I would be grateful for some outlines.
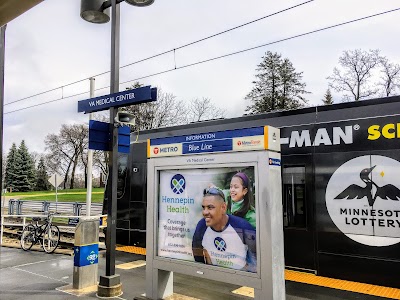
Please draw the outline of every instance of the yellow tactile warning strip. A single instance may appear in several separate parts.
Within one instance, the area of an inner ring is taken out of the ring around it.
[[[289,270],[285,270],[285,279],[287,280],[310,284],[315,285],[348,291],[365,294],[376,296],[384,297],[392,299],[400,299],[400,289],[393,288],[350,281],[330,278],[326,277],[318,276],[312,274]]]
[[[119,246],[121,247],[116,247],[116,250],[119,251],[131,253],[143,255],[146,255],[146,249],[141,247],[131,246]]]
[[[127,262],[129,263],[124,263],[116,265],[116,268],[121,269],[127,270],[136,268],[141,267],[146,265],[146,262],[143,260],[136,260],[138,261]]]
[[[375,296],[384,297],[392,299],[400,299],[400,289],[386,287],[369,284],[337,279],[319,276],[313,274],[296,271],[289,270],[285,270],[285,279],[291,281],[314,285],[336,289],[370,295]],[[247,287],[242,287],[231,292],[237,294],[244,296],[254,297],[254,289]]]

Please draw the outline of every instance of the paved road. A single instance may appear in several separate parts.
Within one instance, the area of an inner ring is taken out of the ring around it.
[[[73,263],[73,257],[56,254],[46,254],[42,252],[26,252],[19,249],[0,247],[0,299],[11,300],[27,299],[32,300],[44,300],[49,299],[54,300],[77,299],[74,295],[68,294],[57,289],[72,283]],[[174,274],[174,291],[179,294],[207,300],[242,299],[251,299],[243,296],[234,296],[231,292],[239,286],[218,283],[218,282]],[[296,283],[286,281],[287,300],[361,300],[382,300],[386,298],[374,297]],[[125,270],[117,268],[117,273],[121,275],[124,294],[116,299],[132,299],[145,293],[145,267],[138,268]],[[117,252],[116,265],[137,260],[145,260],[144,256],[121,252]],[[99,265],[99,273],[103,275],[105,260],[100,256]],[[78,298],[82,300],[96,299],[95,292]]]

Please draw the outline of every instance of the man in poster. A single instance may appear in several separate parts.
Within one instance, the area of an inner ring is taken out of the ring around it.
[[[215,187],[212,187],[204,190],[204,196],[202,202],[202,210],[203,218],[198,223],[192,241],[192,250],[195,261],[208,264],[245,271],[256,272],[256,232],[249,222],[242,218],[226,214],[227,208],[224,194],[221,190]]]

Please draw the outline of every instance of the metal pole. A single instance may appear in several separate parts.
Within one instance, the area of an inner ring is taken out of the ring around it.
[[[88,153],[87,172],[87,184],[86,205],[86,215],[89,216],[91,215],[91,206],[92,186],[92,176],[93,156],[93,151],[92,149],[88,149]],[[90,98],[93,98],[94,96],[95,82],[95,78],[92,77],[88,80],[90,80]],[[89,123],[91,119],[92,120],[93,115],[91,112],[89,115]]]
[[[0,28],[0,187],[1,193],[3,190],[3,135],[3,115],[4,95],[4,79],[5,51],[5,34],[6,26],[8,25],[5,25]],[[0,219],[2,220],[1,215],[2,217],[2,207],[0,207]]]
[[[58,189],[57,178],[57,174],[55,174],[55,189],[56,205],[56,214],[58,211]]]
[[[106,276],[110,276],[115,275],[115,257],[116,235],[117,200],[117,188],[118,166],[118,128],[114,126],[115,122],[114,122],[117,112],[117,108],[112,107],[110,110],[110,129],[112,133],[111,144],[112,142],[112,151],[110,151],[109,167],[108,188],[108,199],[107,203],[108,209],[108,215],[106,241],[107,245],[106,256]],[[120,8],[116,0],[112,0],[111,27],[111,64],[110,87],[110,94],[115,93],[119,91],[119,56],[120,34]]]

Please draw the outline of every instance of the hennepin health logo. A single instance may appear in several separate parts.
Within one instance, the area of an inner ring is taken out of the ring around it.
[[[177,174],[172,177],[170,185],[172,190],[175,194],[180,194],[184,192],[186,185],[186,181],[182,174]]]
[[[225,251],[227,246],[225,241],[220,237],[216,237],[214,240],[214,244],[217,250],[221,251]]]
[[[377,155],[366,155],[354,158],[341,165],[333,174],[328,183],[326,190],[326,204],[328,212],[332,220],[341,232],[353,240],[362,244],[373,246],[389,246],[400,242],[400,180],[400,164],[398,161],[388,157]]]

